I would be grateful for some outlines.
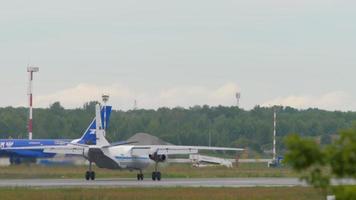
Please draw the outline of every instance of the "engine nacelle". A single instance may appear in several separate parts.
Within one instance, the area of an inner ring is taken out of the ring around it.
[[[166,161],[167,157],[166,155],[162,154],[163,155],[159,155],[156,153],[152,154],[149,154],[149,158],[154,161],[157,162],[162,162]]]

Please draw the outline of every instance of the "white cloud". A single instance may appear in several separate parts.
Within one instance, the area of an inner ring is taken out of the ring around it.
[[[227,83],[216,90],[211,94],[211,98],[222,99],[224,99],[228,97],[234,97],[236,92],[240,91],[240,89],[236,84],[232,83]]]
[[[203,86],[193,86],[175,87],[164,90],[159,93],[158,101],[161,103],[159,104],[170,107],[179,106],[187,107],[197,105],[201,105],[206,104],[214,106],[221,105],[225,105],[229,106],[234,104],[235,101],[234,96],[237,91],[239,91],[239,87],[234,83],[228,83],[216,88],[210,88]]]
[[[265,106],[278,105],[286,106],[290,106],[296,108],[304,109],[309,108],[318,108],[328,110],[352,110],[355,106],[355,99],[353,99],[351,95],[344,91],[335,91],[324,94],[320,95],[302,95],[300,96],[292,95],[285,97],[279,97],[266,102],[261,105]]]
[[[197,105],[202,105],[206,104],[215,106],[220,105],[225,105],[227,106],[234,105],[235,101],[235,94],[240,88],[234,83],[227,83],[219,87],[211,88],[204,86],[182,86],[163,89],[159,91],[150,93],[139,91],[137,91],[122,84],[115,84],[103,86],[82,83],[74,87],[65,89],[49,94],[44,94],[36,96],[34,98],[35,107],[47,107],[58,100],[65,108],[72,108],[81,107],[86,102],[94,100],[101,101],[101,94],[107,93],[111,96],[109,102],[117,109],[121,109],[125,110],[133,108],[134,100],[137,100],[139,108],[145,108],[149,109],[163,107],[177,107],[175,106],[187,107]]]
[[[205,105],[216,106],[221,105],[228,106],[235,105],[236,101],[235,97],[235,93],[241,90],[236,83],[229,82],[214,88],[204,86],[180,86],[162,89],[155,92],[140,91],[122,84],[101,85],[101,86],[83,83],[73,87],[54,92],[55,93],[35,95],[34,100],[35,107],[47,107],[58,100],[65,108],[75,108],[83,106],[84,103],[95,100],[100,101],[102,93],[107,93],[111,96],[109,102],[115,109],[128,110],[133,108],[136,99],[138,108],[152,109],[156,109],[160,107],[188,107],[196,105]],[[353,110],[356,106],[356,99],[350,94],[344,91],[334,91],[319,95],[291,95],[283,97],[278,97],[265,102],[260,105],[265,106],[277,105],[288,106],[301,109],[318,108],[328,110],[341,110],[346,111]],[[24,103],[20,105],[28,105]]]
[[[54,102],[59,101],[64,107],[68,108],[81,107],[86,102],[98,100],[99,101],[101,100],[101,96],[103,93],[107,93],[114,97],[119,98],[125,98],[123,99],[131,98],[133,95],[129,88],[118,85],[100,86],[89,84],[82,83],[74,87],[65,89],[49,94],[34,96],[34,102],[37,107],[47,107]]]

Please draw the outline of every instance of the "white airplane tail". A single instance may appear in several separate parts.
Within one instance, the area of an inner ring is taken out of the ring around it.
[[[96,127],[100,127],[101,130],[104,125],[103,121],[105,120],[105,125],[106,127],[109,123],[112,107],[111,106],[107,106],[101,109],[101,113],[97,114],[89,125],[84,133],[81,138],[73,140],[71,143],[77,144],[90,145],[95,145],[97,144]],[[105,130],[104,132],[104,137],[105,135]],[[97,117],[98,115],[99,117],[99,118]],[[100,105],[99,108],[100,110]]]
[[[105,137],[106,133],[104,128],[103,130],[101,118],[100,106],[98,103],[96,106],[96,130],[95,128],[96,136],[96,145],[100,147],[111,145],[110,144],[106,139]]]

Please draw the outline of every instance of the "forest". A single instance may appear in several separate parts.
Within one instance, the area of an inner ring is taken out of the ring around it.
[[[246,110],[235,107],[226,107],[222,106],[214,107],[205,105],[186,108],[160,108],[156,110],[139,109],[124,111],[114,109],[111,116],[111,120],[107,132],[107,138],[112,142],[124,140],[137,133],[142,132],[151,134],[171,143],[179,145],[204,145],[238,147],[248,148],[252,152],[259,155],[265,155],[272,150],[273,128],[273,108],[269,108],[257,106],[250,110]],[[285,151],[284,138],[291,133],[295,133],[301,136],[313,138],[321,144],[329,144],[336,137],[339,130],[350,128],[356,120],[356,112],[327,111],[318,109],[312,109],[300,110],[289,107],[277,107],[277,150],[281,152]],[[48,138],[55,139],[68,138],[72,139],[80,137],[94,117],[96,101],[85,103],[81,108],[71,109],[64,109],[59,102],[55,102],[48,108],[40,108],[34,109],[34,121],[33,132],[34,138]],[[0,108],[0,138],[27,138],[27,127],[28,109],[23,107]]]

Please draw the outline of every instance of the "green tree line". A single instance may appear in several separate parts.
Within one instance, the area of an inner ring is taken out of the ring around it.
[[[141,109],[125,111],[113,110],[107,136],[112,142],[126,139],[138,132],[144,132],[149,133],[173,144],[186,145],[209,145],[209,134],[211,138],[211,145],[218,146],[247,147],[256,153],[261,153],[272,148],[273,118],[273,108],[269,108],[257,106],[251,110],[244,110],[237,107],[211,107],[206,106],[195,106],[187,109],[178,107],[174,108],[160,108],[156,110],[149,110]],[[285,147],[283,143],[285,136],[291,133],[298,133],[302,136],[306,136],[319,139],[322,144],[330,143],[334,134],[339,130],[351,127],[356,118],[356,112],[334,112],[315,109],[299,110],[289,107],[278,107],[277,112],[277,147],[279,151],[284,151]],[[75,109],[64,109],[60,103],[56,102],[48,108],[42,108],[34,109],[34,125],[33,130],[34,138],[79,138],[93,118],[95,113],[95,102],[88,102],[83,107]],[[8,107],[0,109],[0,138],[27,138],[27,125],[28,109],[21,107],[17,108]]]

